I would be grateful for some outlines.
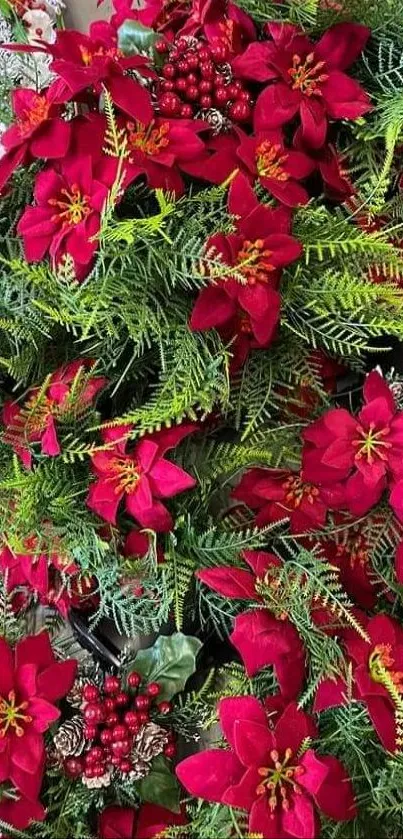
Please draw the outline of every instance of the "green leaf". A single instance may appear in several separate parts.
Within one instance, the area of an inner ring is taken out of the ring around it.
[[[118,45],[125,55],[129,56],[139,54],[149,53],[153,48],[156,41],[160,39],[160,35],[138,21],[132,20],[126,20],[118,30]]]
[[[144,801],[164,807],[175,813],[180,813],[180,788],[177,780],[166,760],[161,755],[153,760],[151,771],[149,775],[142,779],[139,790],[141,797]]]
[[[197,639],[178,632],[170,636],[160,636],[152,647],[138,652],[136,656],[134,664],[136,671],[140,673],[147,682],[155,681],[160,684],[161,690],[158,699],[162,701],[170,700],[175,694],[183,690],[189,677],[196,671],[196,657],[203,644]]]
[[[0,13],[6,17],[10,17],[12,13],[12,10],[10,4],[6,1],[8,0],[0,0]]]

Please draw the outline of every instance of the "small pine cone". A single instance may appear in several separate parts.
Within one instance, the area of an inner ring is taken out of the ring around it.
[[[54,737],[54,744],[59,755],[65,758],[81,755],[85,747],[86,743],[83,735],[84,727],[84,721],[81,715],[75,715],[72,719],[68,720],[60,726]]]
[[[132,759],[135,766],[140,760],[151,764],[152,759],[162,753],[169,739],[166,730],[154,723],[150,722],[145,725],[140,731],[133,742]]]
[[[145,760],[134,753],[132,753],[132,765],[133,767],[128,776],[130,782],[137,781],[145,777],[150,773],[151,769],[151,761]]]

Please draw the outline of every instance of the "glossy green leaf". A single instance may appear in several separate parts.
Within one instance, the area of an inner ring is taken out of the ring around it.
[[[170,636],[160,636],[152,647],[138,652],[134,662],[134,669],[141,674],[146,682],[158,682],[162,688],[158,698],[160,701],[170,700],[174,695],[183,690],[189,677],[195,672],[197,655],[203,644],[196,638],[186,636],[182,633],[176,633]]]
[[[132,20],[126,20],[118,30],[118,46],[126,56],[132,56],[140,53],[147,54],[152,51],[155,43],[160,39],[160,35],[138,21]]]
[[[172,767],[161,755],[153,760],[151,771],[149,775],[142,779],[139,790],[141,797],[144,801],[164,807],[176,813],[180,813],[180,788]]]

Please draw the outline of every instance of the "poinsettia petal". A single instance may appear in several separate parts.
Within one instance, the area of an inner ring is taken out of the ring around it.
[[[43,738],[40,733],[35,732],[31,726],[25,732],[23,736],[14,738],[10,747],[12,763],[24,772],[31,774],[36,773],[42,761],[44,747]]]
[[[274,738],[266,723],[263,725],[250,720],[235,720],[234,727],[234,732],[235,752],[242,764],[246,767],[254,766],[258,767],[267,765],[270,753],[273,749],[274,745]]]
[[[281,82],[267,86],[259,96],[256,103],[254,115],[254,123],[255,131],[263,131],[267,129],[278,128],[293,118],[300,108],[301,97],[298,91],[291,90],[286,84]]]
[[[90,485],[86,503],[89,508],[104,520],[112,524],[116,524],[117,511],[121,500],[124,494],[124,491],[117,491],[116,484],[106,480],[99,480]]]
[[[268,796],[263,795],[257,797],[252,806],[249,819],[249,830],[252,835],[262,836],[266,839],[289,839],[290,834],[284,830],[283,823],[283,812],[278,808],[273,812],[269,807]]]
[[[235,807],[249,811],[257,797],[256,790],[261,782],[261,777],[259,774],[257,766],[252,766],[246,770],[239,783],[228,788],[223,795],[222,799],[222,803],[230,806]]]
[[[329,75],[328,80],[322,84],[322,92],[323,96],[329,116],[335,119],[356,119],[371,110],[372,106],[368,95],[357,81],[344,73],[334,70]]]
[[[51,702],[56,701],[67,695],[73,685],[77,670],[77,663],[73,658],[62,662],[56,662],[38,675],[37,681],[38,695]]]
[[[220,567],[209,569],[203,569],[196,572],[195,576],[211,589],[224,597],[232,599],[250,599],[254,600],[258,599],[255,586],[255,579],[251,573],[245,570],[229,567]]]
[[[177,765],[176,770],[177,777],[187,792],[196,797],[213,802],[221,802],[224,794],[228,788],[239,782],[245,771],[243,766],[232,752],[220,749],[221,750],[207,750],[191,756]]]
[[[291,748],[294,753],[298,751],[303,741],[307,738],[315,738],[317,735],[317,729],[313,719],[300,709],[296,702],[290,702],[286,707],[276,723],[275,730],[275,735],[276,747],[280,753],[285,752],[287,748]]]
[[[328,817],[337,821],[347,821],[353,819],[357,814],[352,783],[350,778],[343,765],[334,757],[330,755],[326,755],[321,757],[319,762],[327,768],[327,774],[324,781],[320,786],[318,790],[314,793],[315,799],[321,811]],[[302,776],[301,782],[302,782],[305,776]]]
[[[39,672],[54,664],[55,661],[48,633],[45,630],[36,635],[27,636],[17,643],[15,650],[15,657],[16,669],[25,664],[30,664],[34,663],[37,667]]]
[[[0,659],[1,663],[0,672],[0,696],[7,697],[10,691],[14,689],[14,665],[13,654],[11,649],[5,638],[0,637]]]
[[[251,721],[263,727],[267,725],[267,720],[265,710],[261,702],[256,697],[242,696],[244,697],[225,698],[219,701],[218,711],[221,727],[228,742],[234,749],[235,746],[235,723],[238,721]]]
[[[349,22],[336,24],[328,29],[315,46],[315,56],[319,56],[326,64],[326,68],[343,70],[349,67],[359,56],[364,49],[370,35],[370,30],[366,27],[359,24]]]
[[[163,498],[170,498],[186,490],[193,488],[196,484],[196,480],[177,465],[165,459],[161,458],[153,466],[149,474],[150,483],[154,495]]]
[[[213,285],[202,290],[199,295],[192,310],[190,321],[190,327],[193,331],[210,329],[223,324],[233,317],[235,311],[235,307],[234,303],[221,287]]]
[[[279,626],[279,622],[265,610],[252,610],[239,615],[235,618],[234,629],[230,637],[231,643],[236,647],[242,658],[249,676],[255,675],[259,670],[268,665],[273,665],[281,655],[290,652],[289,644],[284,638]]]
[[[141,85],[129,76],[115,75],[110,78],[108,84],[110,93],[114,102],[120,109],[134,118],[144,125],[148,125],[153,116],[150,93]]]
[[[298,839],[314,839],[318,834],[318,821],[312,800],[306,795],[302,793],[298,795],[292,795],[291,805],[284,813],[282,820],[282,824],[287,834]]]

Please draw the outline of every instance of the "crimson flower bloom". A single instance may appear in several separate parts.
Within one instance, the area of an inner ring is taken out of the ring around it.
[[[138,55],[126,57],[118,47],[116,28],[105,21],[96,21],[91,24],[88,35],[74,30],[59,30],[54,44],[42,44],[37,47],[30,47],[31,51],[48,52],[52,57],[51,70],[65,82],[70,92],[70,98],[91,87],[97,95],[102,93],[102,86],[106,85],[116,105],[135,119],[147,124],[152,117],[151,97],[145,87],[129,75],[124,75],[129,71],[137,71],[144,75],[152,76],[148,59]]]
[[[397,621],[385,615],[378,615],[368,620],[364,614],[360,619],[361,624],[365,630],[368,640],[361,637],[352,629],[343,631],[345,648],[353,668],[353,697],[366,705],[370,717],[376,731],[385,749],[393,752],[397,746],[396,711],[401,712],[403,701],[403,629]],[[319,712],[328,708],[344,704],[349,690],[343,680],[339,679],[326,679],[319,686],[315,701],[315,711]]]
[[[125,180],[126,186],[143,173],[146,177],[150,188],[160,188],[180,196],[184,191],[184,184],[180,172],[182,162],[197,161],[204,151],[204,142],[196,135],[201,131],[206,131],[206,123],[202,121],[190,120],[163,119],[156,117],[147,125],[126,121],[122,124],[127,142],[127,154],[125,162]]]
[[[208,240],[206,251],[210,259],[218,259],[222,274],[222,263],[236,271],[237,276],[220,277],[217,281],[212,278],[210,284],[200,292],[191,315],[190,325],[193,330],[204,330],[225,325],[235,317],[240,309],[250,316],[253,333],[259,344],[266,345],[274,336],[279,319],[281,298],[275,287],[278,279],[278,269],[290,263],[299,257],[302,249],[299,243],[287,233],[277,231],[289,230],[289,214],[282,209],[273,210],[259,203],[245,176],[239,174],[230,187],[229,212],[242,216],[237,224],[237,233],[228,235],[216,234]]]
[[[342,166],[342,162],[336,149],[330,142],[326,142],[321,148],[315,149],[304,146],[301,128],[294,133],[293,144],[296,150],[307,153],[311,160],[313,169],[318,171],[322,179],[325,194],[331,200],[341,202],[352,196],[354,192],[354,188],[343,171]]]
[[[258,512],[256,516],[256,523],[258,527],[263,527],[269,523],[289,518],[291,533],[302,533],[314,529],[318,529],[324,526],[329,508],[340,505],[345,497],[341,485],[335,485],[330,488],[323,488],[303,481],[300,474],[289,470],[254,468],[244,474],[239,484],[233,491],[232,496]]]
[[[190,11],[180,31],[180,35],[194,35],[202,33],[211,44],[223,44],[232,55],[241,52],[245,45],[256,38],[256,28],[251,17],[234,3],[227,0],[193,0]]]
[[[0,784],[9,779],[23,795],[32,800],[36,799],[38,792],[38,775],[41,776],[44,759],[43,734],[61,714],[54,703],[66,695],[74,682],[77,664],[73,659],[58,663],[54,657],[48,633],[43,632],[35,636],[28,636],[17,643],[14,652],[4,638],[0,638],[0,652],[2,665],[0,675]]]
[[[249,832],[271,839],[288,839],[292,837],[314,839],[320,835],[319,811],[338,822],[353,819],[356,814],[352,784],[342,764],[335,757],[319,755],[313,748],[301,749],[306,739],[318,736],[314,721],[293,702],[284,706],[280,712],[278,697],[269,697],[264,705],[254,697],[222,698],[218,707],[221,728],[230,748],[207,750],[187,758],[176,767],[176,774],[187,792],[196,797],[246,810],[249,815]]]
[[[270,83],[258,97],[255,112],[255,126],[257,130],[268,130],[277,128],[290,120],[299,113],[303,140],[309,147],[318,148],[324,144],[326,138],[328,119],[356,119],[371,109],[370,98],[358,83],[343,72],[356,60],[364,48],[370,33],[367,28],[358,24],[346,23],[337,24],[329,29],[315,45],[296,26],[279,22],[268,23],[267,29],[273,40],[269,42],[256,42],[249,45],[243,54],[235,59],[233,64],[235,73],[240,77]]]
[[[41,602],[55,607],[66,618],[70,601],[70,596],[61,582],[60,574],[71,576],[77,574],[78,568],[69,557],[64,557],[60,554],[54,553],[50,555],[35,552],[37,540],[34,538],[26,540],[26,553],[14,553],[5,545],[0,552],[0,570],[7,573],[7,582],[8,590],[12,592],[21,587],[26,587],[32,593],[39,597]]]
[[[290,150],[285,147],[281,129],[267,131],[259,131],[253,136],[244,135],[237,151],[238,156],[250,174],[259,180],[260,184],[279,201],[289,207],[294,207],[300,204],[305,204],[309,199],[307,191],[298,181],[308,176],[314,168],[314,164],[310,158],[301,151]]]
[[[345,409],[339,408],[329,410],[302,433],[305,441],[302,460],[302,479],[328,488],[344,482],[345,504],[352,515],[362,515],[378,502],[388,482],[403,477],[403,411],[397,411],[392,391],[377,370],[367,376],[363,389],[364,405],[356,418]]]
[[[87,502],[89,508],[106,521],[115,524],[119,504],[124,498],[126,509],[139,523],[142,527],[164,532],[172,529],[173,523],[171,515],[160,499],[169,498],[195,486],[196,480],[179,467],[164,458],[166,451],[177,446],[182,439],[197,429],[194,424],[184,424],[181,426],[164,430],[144,437],[136,443],[132,451],[127,451],[127,438],[133,426],[122,426],[104,430],[103,439],[106,446],[104,451],[96,452],[92,457],[92,466],[97,479],[90,487]]]
[[[25,255],[28,262],[36,262],[42,260],[48,252],[53,262],[56,266],[67,253],[73,258],[78,279],[82,279],[88,272],[97,248],[96,236],[100,228],[101,212],[108,194],[108,183],[102,182],[102,175],[100,170],[94,175],[94,162],[91,156],[71,156],[61,163],[59,171],[49,167],[37,175],[34,192],[36,206],[27,208],[19,221],[17,231],[23,238]],[[109,165],[105,171],[109,171]]]
[[[0,161],[0,191],[4,186],[11,175],[19,165],[24,164],[29,161],[31,157],[38,158],[52,159],[63,158],[66,154],[70,143],[71,127],[70,123],[60,118],[60,112],[59,103],[65,100],[63,93],[65,86],[63,82],[58,80],[42,93],[36,93],[33,89],[25,88],[18,88],[12,92],[12,105],[15,122],[2,134],[2,144],[6,152]]]
[[[91,369],[93,362],[87,358],[67,364],[55,371],[50,378],[48,387],[43,392],[43,388],[34,388],[30,392],[27,400],[22,407],[16,402],[9,401],[5,403],[2,414],[2,420],[6,429],[3,435],[4,442],[9,443],[28,469],[32,464],[32,443],[41,443],[41,453],[52,457],[60,454],[60,446],[57,435],[56,422],[68,415],[78,416],[86,410],[95,399],[99,391],[106,385],[108,380],[101,376],[88,377],[86,369]],[[73,404],[69,398],[73,396]]]
[[[3,786],[0,804],[0,820],[18,830],[25,830],[33,821],[38,822],[43,821],[46,816],[44,808],[40,802],[34,798],[28,798],[23,795],[13,788],[8,789]],[[39,794],[42,780],[44,762],[36,776],[37,782],[37,794]],[[5,838],[7,834],[3,834]]]
[[[377,577],[371,563],[370,554],[370,545],[364,532],[358,527],[348,531],[346,539],[338,542],[324,542],[323,547],[326,558],[332,565],[338,569],[341,584],[351,599],[364,609],[373,609],[377,602],[382,586],[381,580]]]
[[[181,167],[185,172],[194,177],[202,179],[215,184],[222,184],[228,180],[242,165],[237,153],[241,138],[247,136],[240,128],[234,125],[233,129],[228,133],[212,136],[207,138],[205,144],[203,153],[196,161],[186,161]]]
[[[283,695],[292,698],[298,695],[303,684],[305,672],[305,657],[303,645],[294,626],[283,614],[280,620],[272,615],[269,610],[264,608],[264,598],[260,592],[263,584],[270,586],[270,570],[282,564],[275,555],[264,552],[244,551],[242,555],[252,571],[229,567],[206,569],[196,572],[196,576],[211,589],[226,598],[257,601],[259,608],[247,611],[235,617],[234,628],[230,640],[239,652],[249,676],[253,676],[261,669],[269,665],[273,666]]]
[[[151,839],[162,835],[169,826],[178,826],[186,824],[187,820],[182,813],[177,814],[157,805],[147,803],[142,805],[138,810],[116,806],[109,806],[99,815],[98,828],[100,839]]]

